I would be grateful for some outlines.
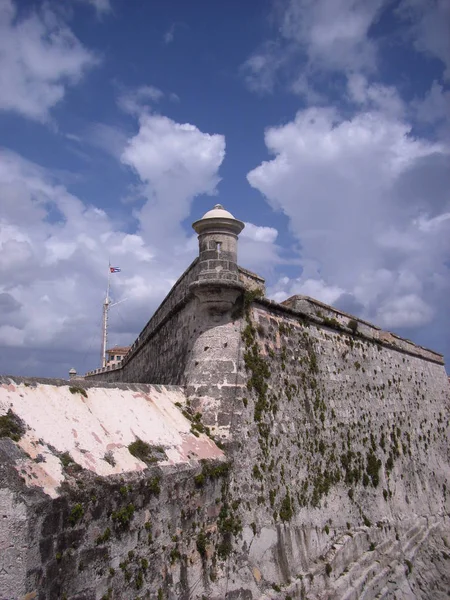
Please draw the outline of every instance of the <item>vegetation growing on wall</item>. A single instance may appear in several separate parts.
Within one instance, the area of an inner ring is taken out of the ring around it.
[[[87,393],[85,389],[77,386],[70,386],[69,389],[70,393],[73,394],[77,394],[77,393],[87,398]]]
[[[4,437],[8,437],[14,441],[18,442],[22,436],[25,432],[25,428],[23,423],[17,415],[9,408],[6,414],[0,416],[0,438]]]
[[[210,461],[205,460],[201,460],[202,469],[200,473],[193,478],[197,487],[203,487],[208,480],[215,480],[219,478],[226,478],[229,473],[229,463],[222,462],[218,463],[214,463]]]
[[[163,460],[167,459],[163,446],[154,446],[147,443],[138,438],[136,440],[128,445],[128,449],[131,454],[144,462],[148,465],[151,465],[158,462],[159,460]]]
[[[351,320],[343,327],[329,319],[324,325],[338,329],[338,333],[288,317],[275,318],[273,314],[246,306],[242,336],[244,347],[243,357],[247,376],[247,393],[243,402],[249,436],[257,435],[260,450],[253,456],[245,482],[252,490],[247,507],[252,512],[257,507],[257,520],[252,513],[252,530],[255,535],[267,520],[290,522],[304,509],[323,509],[331,492],[340,494],[360,512],[361,501],[366,502],[367,495],[380,495],[387,503],[392,497],[389,481],[397,460],[403,460],[411,455],[412,436],[408,416],[400,411],[393,418],[388,412],[380,414],[376,410],[384,409],[391,393],[402,399],[400,379],[393,375],[387,383],[383,372],[371,366],[379,362],[380,346],[356,336],[358,323]],[[418,438],[425,453],[431,441],[429,428],[425,435]],[[327,361],[320,358],[327,343],[336,350],[336,359],[326,350]],[[373,527],[369,518],[361,511],[361,523]],[[346,413],[346,419],[337,416],[336,406],[341,406],[340,414]]]

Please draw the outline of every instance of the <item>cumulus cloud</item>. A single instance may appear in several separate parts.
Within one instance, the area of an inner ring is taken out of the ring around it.
[[[39,12],[33,11],[24,16],[19,15],[16,7],[11,0],[0,0],[0,110],[15,112],[34,120],[43,121],[48,119],[50,109],[63,99],[68,86],[79,81],[87,69],[99,62],[95,55],[83,46],[67,25],[60,20],[45,3]]]
[[[311,297],[321,301],[327,304],[334,305],[344,292],[344,290],[338,286],[333,285],[329,285],[324,281],[320,279],[299,278],[291,279],[288,277],[282,277],[268,290],[268,294],[276,301],[281,302],[288,297],[295,295],[303,295]]]
[[[436,136],[446,140],[450,139],[450,90],[445,88],[436,79],[432,84],[430,88],[422,98],[416,98],[412,105],[415,111],[415,116],[418,123],[430,127],[434,130]]]
[[[448,260],[450,253],[450,198],[448,194],[449,175],[448,170],[449,148],[443,144],[412,137],[409,124],[395,115],[396,111],[366,111],[347,119],[331,108],[316,108],[298,112],[294,121],[280,127],[269,128],[265,135],[266,145],[273,157],[248,173],[248,183],[263,194],[275,210],[281,210],[289,217],[290,227],[300,242],[303,271],[299,279],[282,278],[269,290],[276,299],[295,293],[310,295],[337,305],[359,307],[359,314],[383,326],[398,328],[421,326],[442,314],[450,291],[450,271]]]
[[[387,299],[386,301],[381,304],[377,313],[377,319],[380,324],[387,328],[412,327],[419,326],[428,323],[431,319],[433,315],[433,310],[421,297],[415,294],[405,294],[407,295]]]
[[[239,263],[243,266],[258,273],[264,277],[269,277],[273,276],[274,268],[283,261],[281,257],[281,249],[276,243],[278,232],[274,227],[260,226],[246,222],[245,227],[239,238]]]
[[[245,223],[245,228],[242,233],[241,237],[244,239],[248,239],[257,242],[267,242],[271,243],[275,242],[278,235],[278,231],[274,227],[261,226],[257,226],[251,223]]]
[[[143,112],[139,119],[139,132],[130,139],[122,154],[122,162],[132,168],[142,183],[147,201],[136,215],[139,221],[142,232],[146,239],[151,239],[162,247],[184,238],[180,223],[189,215],[192,199],[199,194],[213,195],[220,180],[218,170],[225,156],[225,139],[223,135],[203,133],[192,124],[176,122],[164,116],[150,114]]]
[[[120,161],[124,149],[128,141],[129,137],[126,132],[122,128],[104,123],[99,122],[97,123],[91,123],[86,129],[83,135],[83,140],[89,144],[102,150]]]

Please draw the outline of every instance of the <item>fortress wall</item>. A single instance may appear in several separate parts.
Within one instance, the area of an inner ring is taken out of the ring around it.
[[[450,404],[448,379],[442,365],[327,326],[312,323],[298,315],[284,313],[274,304],[259,301],[253,305],[243,332],[244,348],[238,371],[247,381],[247,389],[234,408],[233,438],[240,441],[233,446],[234,469],[230,487],[232,498],[241,498],[237,513],[243,524],[243,536],[249,548],[248,560],[261,578],[286,584],[300,573],[323,572],[328,560],[343,571],[349,560],[333,559],[337,547],[349,549],[347,530],[360,531],[364,542],[358,551],[362,554],[378,546],[398,552],[392,564],[404,578],[402,550],[412,533],[425,540],[428,525],[435,519],[449,530],[444,518],[450,509],[450,452],[448,444],[450,429]],[[388,565],[385,584],[393,574]],[[330,578],[324,576],[324,585],[330,585]]]
[[[29,527],[27,505],[10,489],[6,488],[5,484],[7,480],[4,466],[1,470],[0,501],[0,512],[2,519],[0,526],[0,589],[2,597],[9,598],[23,597],[27,593],[26,582],[27,571],[30,563],[33,563],[33,554],[38,542],[30,543],[28,533]],[[0,460],[4,459],[4,454],[8,449],[14,452],[15,448],[8,448],[4,441],[0,439]],[[36,560],[35,565],[40,561]]]
[[[191,301],[167,322],[167,354],[174,358],[178,339],[193,339],[186,360],[186,400],[182,388],[80,382],[88,397],[68,387],[51,392],[34,382],[4,382],[4,411],[12,401],[16,412],[31,428],[20,442],[0,441],[10,446],[1,461],[3,488],[15,497],[3,499],[12,523],[28,524],[28,530],[17,528],[26,562],[15,567],[8,582],[18,582],[27,593],[42,589],[43,599],[95,600],[146,595],[152,600],[199,600],[205,595],[213,600],[292,599],[373,599],[381,593],[387,599],[403,588],[413,597],[434,600],[450,588],[446,543],[450,544],[449,510],[450,470],[448,439],[450,421],[448,381],[442,365],[319,323],[264,299],[231,314],[213,315]],[[122,461],[122,472],[98,470],[110,467],[94,448],[110,443],[121,462],[126,452],[119,434],[126,422],[127,434],[145,439],[146,426],[157,443],[174,428],[191,440],[176,447],[182,461],[172,465],[159,460],[146,471]],[[79,463],[58,470],[64,477],[54,499],[38,490],[40,469],[52,469],[69,437],[66,427],[73,428],[70,451]],[[225,439],[230,476],[210,462],[199,464],[191,452],[201,443],[216,451],[208,457],[219,457],[219,449],[199,431],[206,425],[216,428],[212,431]],[[190,322],[191,330],[173,327],[176,317]],[[39,458],[41,438],[47,443],[43,464]],[[151,410],[153,415],[142,419],[140,410]],[[200,422],[195,414],[199,408],[204,414]],[[198,320],[204,325],[193,335]],[[146,392],[154,399],[147,407]],[[169,369],[168,360],[159,368]]]
[[[217,557],[219,540],[210,533],[206,565],[219,565],[213,582],[204,579],[203,587],[215,599],[223,598],[224,585],[235,599],[300,597],[323,598],[375,598],[383,589],[411,589],[416,598],[433,598],[420,590],[426,578],[433,594],[450,587],[445,545],[450,542],[448,515],[450,508],[450,455],[448,445],[450,426],[449,387],[441,356],[358,320],[354,329],[351,316],[305,298],[295,298],[283,306],[262,298],[240,312],[237,304],[230,314],[210,314],[190,299],[157,328],[150,343],[142,349],[142,363],[134,362],[136,372],[128,376],[185,378],[187,400],[193,413],[202,412],[202,424],[226,442],[227,453],[232,462],[229,484],[222,489],[230,538],[227,543],[232,552],[225,566]],[[217,518],[210,532],[222,529]],[[155,360],[158,366],[146,372]]]
[[[198,389],[198,394],[211,399],[216,406],[214,420],[207,425],[216,425],[220,397],[228,398],[226,388],[235,385],[236,375],[236,354],[238,347],[235,340],[240,340],[240,334],[236,334],[240,325],[234,326],[230,316],[209,315],[194,296],[179,305],[153,332],[150,338],[135,351],[130,359],[124,362],[122,367],[102,370],[98,373],[86,377],[85,381],[153,383],[172,385],[188,385],[189,397]]]

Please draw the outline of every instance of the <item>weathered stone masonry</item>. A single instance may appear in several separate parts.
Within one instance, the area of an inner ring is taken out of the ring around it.
[[[104,599],[303,599],[445,598],[450,588],[450,460],[448,439],[450,428],[449,385],[441,356],[312,299],[298,295],[279,305],[262,297],[264,280],[237,266],[237,232],[243,225],[217,206],[198,223],[200,257],[186,271],[140,335],[120,368],[92,372],[82,381],[67,383],[4,378],[0,380],[0,414],[19,419],[20,439],[0,439],[0,508],[7,518],[1,522],[0,589],[3,595],[20,598],[35,592],[39,599]],[[149,455],[133,456],[134,441],[146,442]]]

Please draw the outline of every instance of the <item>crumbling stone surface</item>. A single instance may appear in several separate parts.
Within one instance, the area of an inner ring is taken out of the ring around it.
[[[450,588],[443,554],[439,566],[433,567],[433,543],[444,548],[449,536],[449,390],[445,369],[437,362],[386,347],[361,336],[273,310],[271,306],[261,302],[248,311],[241,328],[242,348],[238,373],[247,377],[247,388],[237,389],[232,421],[234,464],[240,467],[232,472],[230,493],[241,500],[237,514],[243,526],[241,547],[261,591],[273,588],[264,598],[357,598],[394,597],[397,589],[406,597],[432,598]],[[422,569],[434,574],[422,591],[418,586]],[[412,579],[416,554],[422,556],[416,583]]]

